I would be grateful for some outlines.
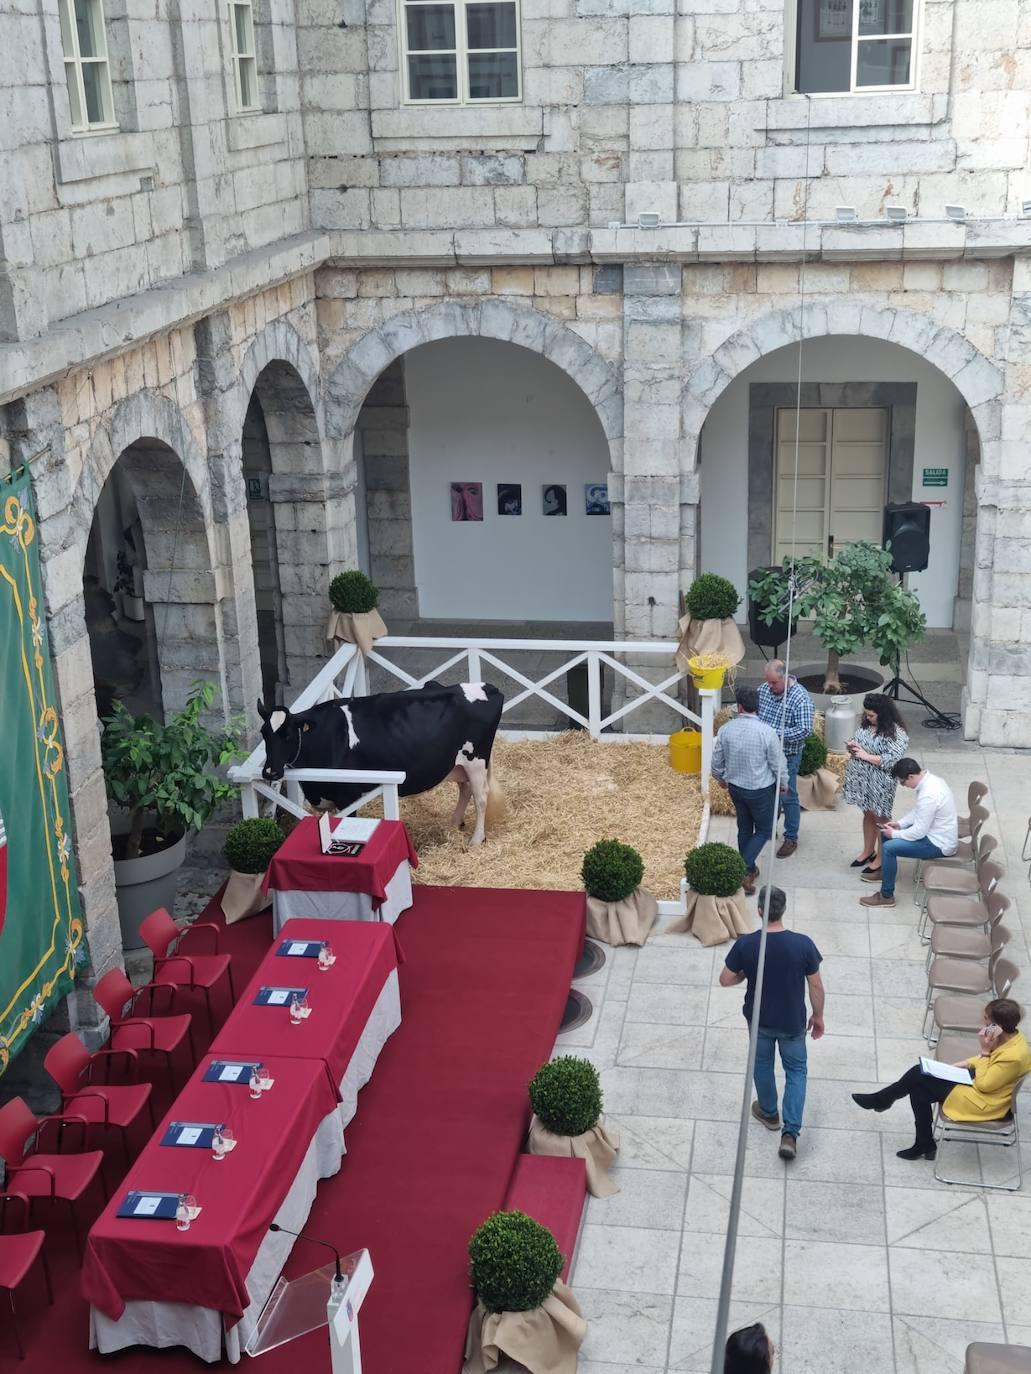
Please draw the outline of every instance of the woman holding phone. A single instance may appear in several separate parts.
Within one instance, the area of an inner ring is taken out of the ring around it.
[[[916,1130],[916,1140],[912,1147],[896,1152],[899,1159],[935,1159],[936,1147],[932,1127],[932,1111],[934,1103],[940,1103],[945,1116],[962,1123],[1002,1119],[1010,1112],[1015,1085],[1031,1070],[1031,1051],[1025,1038],[1018,1028],[1022,1015],[1020,1005],[1007,997],[987,1002],[979,1035],[980,1055],[956,1064],[971,1071],[971,1083],[959,1085],[924,1073],[919,1064],[910,1069],[896,1082],[874,1093],[853,1093],[852,1098],[863,1110],[886,1111],[895,1102],[906,1096],[910,1099]]]
[[[852,862],[851,867],[861,868],[867,876],[876,876],[881,871],[877,862],[880,839],[880,827],[891,818],[897,784],[891,771],[894,764],[904,756],[909,744],[909,738],[894,700],[882,694],[871,694],[864,697],[862,719],[854,738],[846,743],[850,758],[846,770],[842,795],[846,801],[862,810],[863,846],[861,856]]]

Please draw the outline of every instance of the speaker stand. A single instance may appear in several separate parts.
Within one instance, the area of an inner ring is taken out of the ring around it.
[[[908,692],[909,698],[925,707],[931,715],[925,724],[944,730],[954,730],[959,728],[959,722],[957,718],[948,715],[932,704],[919,690],[902,679],[899,672],[900,663],[895,663],[896,672],[892,679],[880,688],[880,692],[896,701],[900,699],[900,691]]]

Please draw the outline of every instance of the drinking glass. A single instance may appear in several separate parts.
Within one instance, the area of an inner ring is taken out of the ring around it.
[[[258,1070],[260,1088],[261,1092],[267,1092],[271,1089],[274,1080],[267,1066],[261,1065]]]
[[[221,1130],[221,1134],[224,1145],[225,1152],[228,1153],[235,1147],[236,1140],[235,1133],[230,1125],[224,1125]]]
[[[290,1014],[291,1024],[295,1026],[300,1024],[302,1019],[301,1011],[302,1011],[300,996],[296,993],[292,995],[290,1005]]]
[[[199,1213],[200,1209],[195,1196],[191,1194],[186,1194],[183,1199],[188,1215],[189,1220],[191,1223]]]
[[[212,1139],[212,1151],[215,1162],[221,1162],[224,1158],[226,1151],[226,1143],[222,1126],[216,1125]]]
[[[299,1002],[299,1006],[301,1017],[301,1019],[306,1019],[307,1015],[310,1011],[310,1003],[307,995],[302,995]]]
[[[189,1229],[191,1222],[191,1218],[189,1209],[187,1205],[186,1195],[180,1195],[175,1214],[176,1226],[177,1230],[181,1231],[185,1231]]]
[[[331,965],[333,957],[332,947],[328,941],[324,940],[321,943],[318,955],[318,961],[317,966],[320,971],[326,971]]]
[[[260,1098],[262,1091],[262,1076],[265,1071],[263,1065],[259,1064],[252,1065],[249,1082],[250,1095],[252,1099]]]

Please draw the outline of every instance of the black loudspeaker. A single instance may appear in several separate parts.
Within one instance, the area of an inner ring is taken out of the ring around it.
[[[749,635],[752,643],[758,647],[778,648],[789,639],[789,625],[786,617],[774,621],[771,625],[767,625],[758,615],[750,594],[749,596],[748,613]],[[759,574],[770,571],[770,567],[760,567],[749,572],[748,581],[750,586],[752,578]]]
[[[929,539],[931,511],[927,505],[913,502],[886,504],[883,515],[882,545],[890,547],[893,571],[900,573],[921,571],[927,568],[929,560]]]

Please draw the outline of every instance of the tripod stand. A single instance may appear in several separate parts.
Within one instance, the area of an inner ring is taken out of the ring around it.
[[[943,730],[954,730],[959,728],[959,721],[957,717],[948,715],[932,704],[919,690],[902,679],[900,675],[900,662],[897,658],[894,665],[895,671],[893,678],[879,689],[882,694],[898,702],[900,691],[906,692],[912,700],[924,706],[930,712],[930,716],[924,723]]]

